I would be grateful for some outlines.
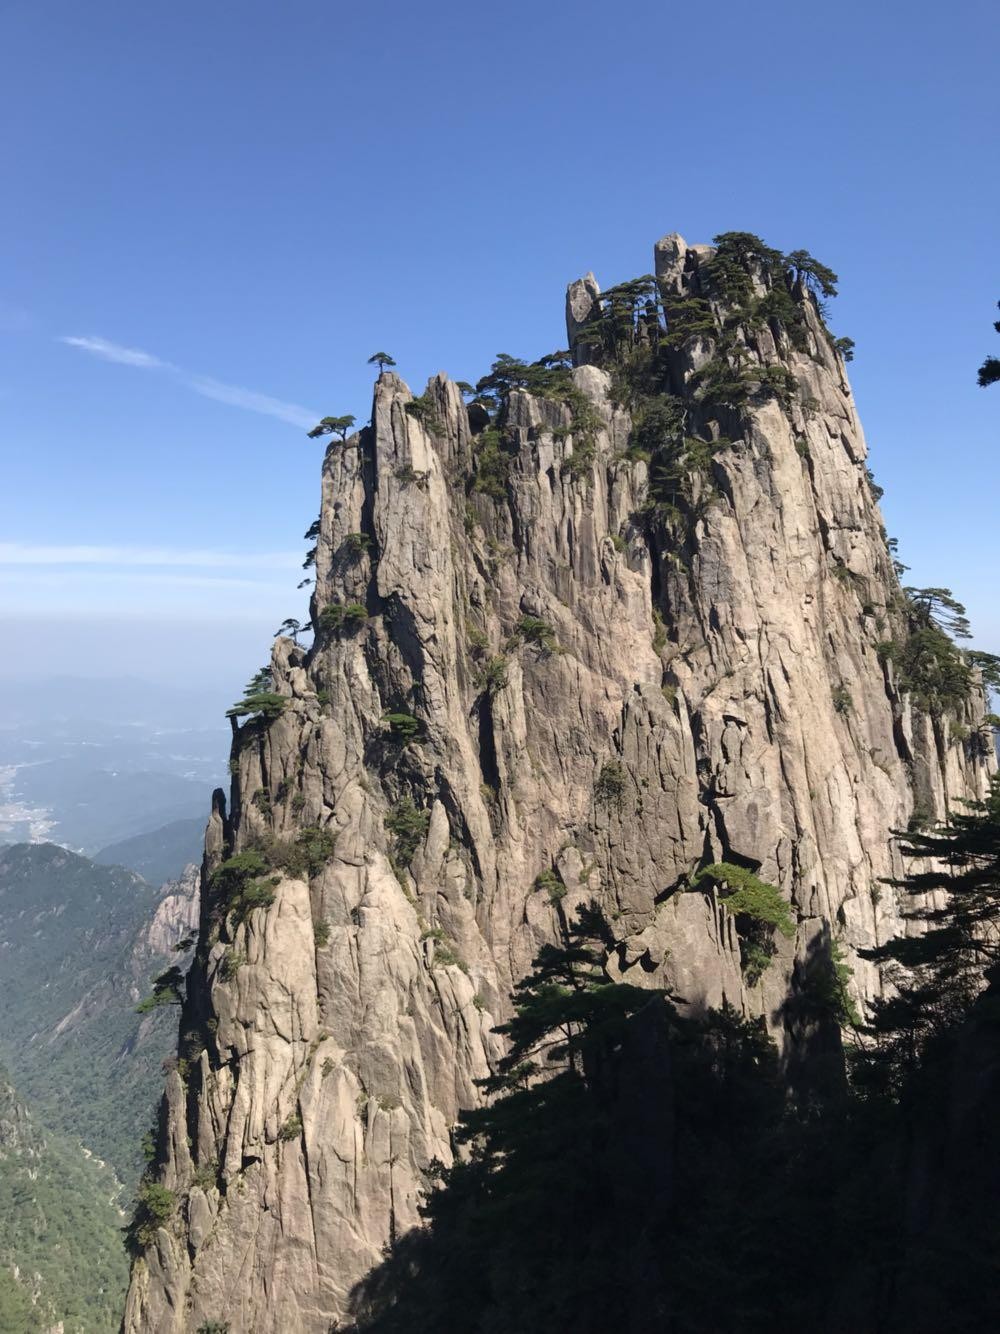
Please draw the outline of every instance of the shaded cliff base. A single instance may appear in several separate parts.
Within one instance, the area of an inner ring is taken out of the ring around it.
[[[446,1172],[425,1205],[427,1228],[406,1234],[353,1294],[352,1334],[476,1334],[628,1331],[632,1334],[761,1334],[795,1330],[929,1334],[992,1328],[1000,1274],[1000,1231],[995,1216],[1000,1183],[1000,1147],[989,1126],[1000,1088],[1000,985],[998,979],[956,1011],[942,994],[923,1014],[923,1034],[899,1030],[853,1048],[848,1067],[824,1041],[789,1097],[787,1075],[761,1021],[745,1021],[730,1006],[695,1020],[682,1018],[667,999],[625,985],[574,987],[572,967],[553,973],[551,949],[522,998],[512,1032],[514,1061],[526,1056],[517,1031],[555,1042],[562,1070],[550,1079],[526,1087],[517,1070],[497,1103],[463,1118],[468,1156]],[[812,1013],[799,1017],[821,1035],[835,988],[835,973],[820,949],[813,958]],[[580,953],[580,934],[567,936],[563,961]]]

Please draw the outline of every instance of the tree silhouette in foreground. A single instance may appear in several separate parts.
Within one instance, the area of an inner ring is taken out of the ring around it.
[[[977,379],[980,387],[987,387],[1000,380],[1000,358],[989,356],[983,362],[979,369]],[[994,321],[994,330],[1000,334],[1000,321]],[[1000,302],[998,302],[998,308],[1000,308]]]
[[[925,1070],[974,1006],[983,989],[983,979],[1000,961],[1000,777],[994,777],[985,800],[963,803],[943,823],[926,830],[911,830],[900,836],[900,851],[916,868],[904,878],[890,882],[911,899],[903,914],[917,927],[916,933],[894,938],[866,956],[881,964],[895,984],[895,996],[876,1003],[868,1032],[878,1041],[869,1055],[870,1076],[880,1069],[889,1089],[902,1089],[918,1070]]]
[[[511,1044],[494,1077],[484,1082],[493,1102],[463,1115],[456,1135],[465,1155],[434,1174],[440,1187],[429,1194],[423,1210],[427,1227],[402,1237],[387,1260],[356,1292],[358,1331],[385,1334],[428,1328],[443,1334],[625,1330],[706,1330],[705,1311],[715,1311],[719,1329],[768,1329],[767,1283],[786,1262],[755,1215],[774,1210],[769,1177],[781,1178],[775,1127],[782,1125],[784,1100],[776,1051],[759,1024],[745,1023],[730,1008],[699,1021],[683,1019],[663,992],[610,981],[604,966],[614,941],[597,908],[583,909],[560,947],[543,947],[531,975],[516,989],[514,1018],[500,1028]],[[741,1161],[744,1186],[755,1183],[752,1199],[735,1208]],[[752,1314],[743,1326],[726,1322],[736,1303]],[[713,1230],[733,1205],[724,1239]]]
[[[760,1021],[747,1021],[730,1007],[686,1017],[664,993],[612,981],[605,966],[616,946],[596,906],[583,910],[558,947],[545,947],[516,993],[514,1017],[501,1027],[509,1049],[485,1088],[492,1101],[461,1116],[456,1163],[437,1169],[422,1211],[426,1226],[402,1236],[354,1294],[354,1334],[511,1334],[778,1334],[798,1330],[931,1334],[992,1328],[1000,1282],[1000,1146],[993,1123],[1000,1094],[1000,995],[990,982],[1000,890],[1000,788],[933,832],[905,835],[904,851],[916,869],[899,883],[930,931],[887,946],[882,961],[907,966],[897,996],[881,1003],[846,1065],[847,1078],[796,1083]],[[840,960],[826,935],[797,966],[787,1007],[796,1014],[846,1021]],[[946,880],[951,897],[946,908],[919,907]]]

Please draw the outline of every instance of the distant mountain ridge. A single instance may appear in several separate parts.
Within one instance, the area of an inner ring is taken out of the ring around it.
[[[152,885],[157,886],[181,876],[187,866],[200,863],[205,821],[203,815],[194,818],[174,821],[148,833],[143,833],[110,845],[94,853],[91,860],[100,865],[118,865],[133,870]]]

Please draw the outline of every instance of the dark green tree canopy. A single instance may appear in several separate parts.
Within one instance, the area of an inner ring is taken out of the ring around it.
[[[818,261],[805,250],[796,250],[786,255],[786,262],[793,271],[797,280],[801,280],[815,294],[828,298],[836,297],[838,277],[832,270]]]
[[[286,698],[274,691],[272,673],[270,667],[262,667],[251,679],[245,688],[243,699],[226,711],[226,716],[232,720],[235,729],[237,719],[247,716],[269,720],[275,718],[282,712],[288,702]]]
[[[983,362],[978,371],[978,383],[980,387],[986,387],[1000,380],[1000,358],[989,356]],[[994,330],[1000,334],[1000,321],[994,321]],[[998,302],[998,308],[1000,308],[1000,302]]]
[[[386,352],[381,351],[374,354],[368,358],[368,364],[378,364],[380,376],[387,367],[394,367],[396,364],[395,360]]]
[[[352,415],[326,416],[311,430],[307,433],[309,438],[318,438],[325,435],[332,434],[338,435],[342,441],[346,441],[347,432],[354,426],[356,418]]]
[[[290,636],[296,644],[297,642],[297,637],[299,633],[307,633],[311,628],[311,622],[300,623],[296,618],[286,618],[277,629],[275,633],[275,637],[284,636]]]
[[[986,976],[1000,961],[1000,776],[994,775],[985,800],[962,803],[939,825],[898,835],[902,854],[913,866],[906,876],[888,882],[910,899],[904,914],[916,931],[896,937],[864,955],[882,965],[897,988],[895,996],[876,1002],[867,1032],[876,1040],[868,1070],[898,1092],[920,1064],[933,1057],[936,1042],[961,1021],[982,990]]]
[[[950,589],[933,587],[929,588],[906,587],[904,591],[909,603],[911,618],[919,629],[934,625],[955,638],[967,639],[972,637],[965,607],[954,598]]]
[[[180,1006],[183,1002],[182,989],[184,977],[180,968],[174,965],[159,974],[153,981],[152,993],[141,1001],[136,1007],[137,1013],[144,1014],[165,1005],[175,1004]]]

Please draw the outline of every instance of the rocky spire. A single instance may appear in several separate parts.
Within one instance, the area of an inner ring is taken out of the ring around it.
[[[473,435],[459,388],[442,374],[417,399],[393,372],[378,378],[370,427],[326,453],[313,611],[318,637],[308,652],[283,639],[275,644],[272,681],[285,706],[244,723],[234,742],[231,807],[215,806],[206,847],[200,940],[183,1017],[177,1068],[168,1076],[156,1173],[175,1205],[135,1263],[125,1322],[127,1334],[172,1334],[227,1319],[231,1334],[325,1333],[349,1313],[351,1291],[396,1235],[418,1222],[417,1202],[431,1162],[451,1160],[450,1129],[500,1051],[492,1027],[509,1013],[511,987],[577,906],[598,898],[618,940],[607,970],[642,986],[667,986],[694,1008],[728,1003],[766,1020],[789,1054],[801,1036],[782,1017],[810,951],[836,937],[853,966],[858,1000],[878,994],[879,975],[853,955],[901,928],[893,895],[880,880],[901,870],[889,837],[914,814],[984,790],[992,758],[968,742],[983,715],[979,688],[950,716],[918,713],[879,646],[901,630],[901,595],[865,465],[866,449],[842,361],[804,284],[783,286],[751,255],[728,290],[708,248],[671,236],[656,245],[657,297],[626,295],[631,334],[609,320],[592,276],[570,286],[566,322],[577,368],[505,394],[503,416]],[[796,931],[750,968],[733,922],[697,868],[722,861],[753,869],[787,900]]]

